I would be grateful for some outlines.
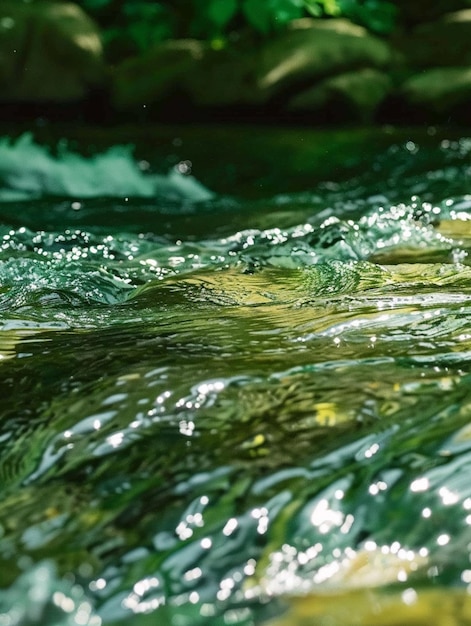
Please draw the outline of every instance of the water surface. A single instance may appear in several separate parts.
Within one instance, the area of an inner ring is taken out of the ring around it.
[[[470,139],[389,134],[387,146],[362,152],[358,136],[356,162],[332,155],[332,176],[320,179],[316,161],[303,160],[303,188],[293,191],[287,162],[285,179],[272,180],[252,194],[237,185],[227,194],[228,179],[191,178],[193,164],[180,161],[166,172],[150,161],[135,163],[121,147],[86,160],[63,149],[55,158],[27,138],[0,146],[0,171],[3,181],[0,234],[0,556],[0,624],[93,624],[258,625],[279,616],[293,602],[286,624],[346,624],[342,606],[362,625],[385,623],[399,606],[402,623],[427,624],[435,603],[451,625],[471,623],[469,604],[471,521],[471,272],[468,255],[471,242]],[[379,619],[367,613],[372,603],[384,608]],[[317,139],[306,131],[306,143]]]

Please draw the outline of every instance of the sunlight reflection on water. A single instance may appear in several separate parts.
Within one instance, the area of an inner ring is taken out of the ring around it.
[[[421,605],[421,587],[466,588],[471,582],[469,565],[471,412],[469,303],[471,283],[467,257],[470,246],[467,164],[453,162],[450,149],[465,159],[468,144],[440,145],[446,164],[431,173],[419,144],[413,142],[378,160],[379,172],[310,192],[265,199],[255,226],[243,201],[222,199],[195,205],[139,200],[47,200],[47,229],[42,223],[41,204],[3,207],[0,253],[1,455],[0,553],[4,562],[0,608],[9,617],[26,586],[34,587],[46,571],[41,605],[62,611],[64,624],[97,624],[137,618],[185,624],[259,624],[290,594],[354,594],[378,586],[399,589],[399,606]],[[422,184],[424,199],[414,196]]]

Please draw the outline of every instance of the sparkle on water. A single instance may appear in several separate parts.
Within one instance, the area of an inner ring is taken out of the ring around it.
[[[366,164],[364,172],[342,182],[330,181],[302,193],[273,195],[257,201],[215,196],[194,179],[188,185],[189,164],[166,177],[140,171],[128,152],[116,148],[89,160],[64,150],[55,158],[28,138],[0,143],[0,217],[0,445],[0,626],[50,623],[87,626],[167,623],[175,626],[277,624],[357,624],[429,624],[440,613],[447,624],[471,624],[471,323],[471,273],[468,256],[471,245],[470,140],[440,140],[424,149],[413,140],[394,144]],[[289,602],[292,612],[278,618]],[[23,163],[30,154],[31,172]]]

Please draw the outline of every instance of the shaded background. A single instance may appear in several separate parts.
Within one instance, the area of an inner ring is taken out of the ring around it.
[[[48,120],[68,119],[106,123],[151,121],[300,122],[310,125],[392,123],[458,124],[469,123],[471,86],[471,3],[467,0],[440,2],[368,0],[166,0],[85,0],[75,3],[58,0],[3,0],[0,5],[0,110],[5,121],[26,119],[39,125]]]

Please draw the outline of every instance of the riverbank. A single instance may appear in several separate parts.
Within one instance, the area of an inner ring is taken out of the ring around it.
[[[0,109],[3,119],[81,120],[112,124],[131,119],[144,122],[224,122],[308,124],[319,127],[330,124],[443,124],[462,125],[471,123],[471,54],[468,43],[471,36],[471,11],[467,0],[460,0],[447,7],[435,5],[433,12],[423,11],[420,18],[406,7],[400,7],[396,27],[390,34],[381,36],[343,17],[327,19],[305,18],[291,21],[287,28],[267,38],[256,37],[241,31],[224,43],[185,38],[156,42],[140,53],[109,52],[103,44],[104,33],[91,18],[75,3],[48,0],[26,3],[4,0],[0,5]]]

